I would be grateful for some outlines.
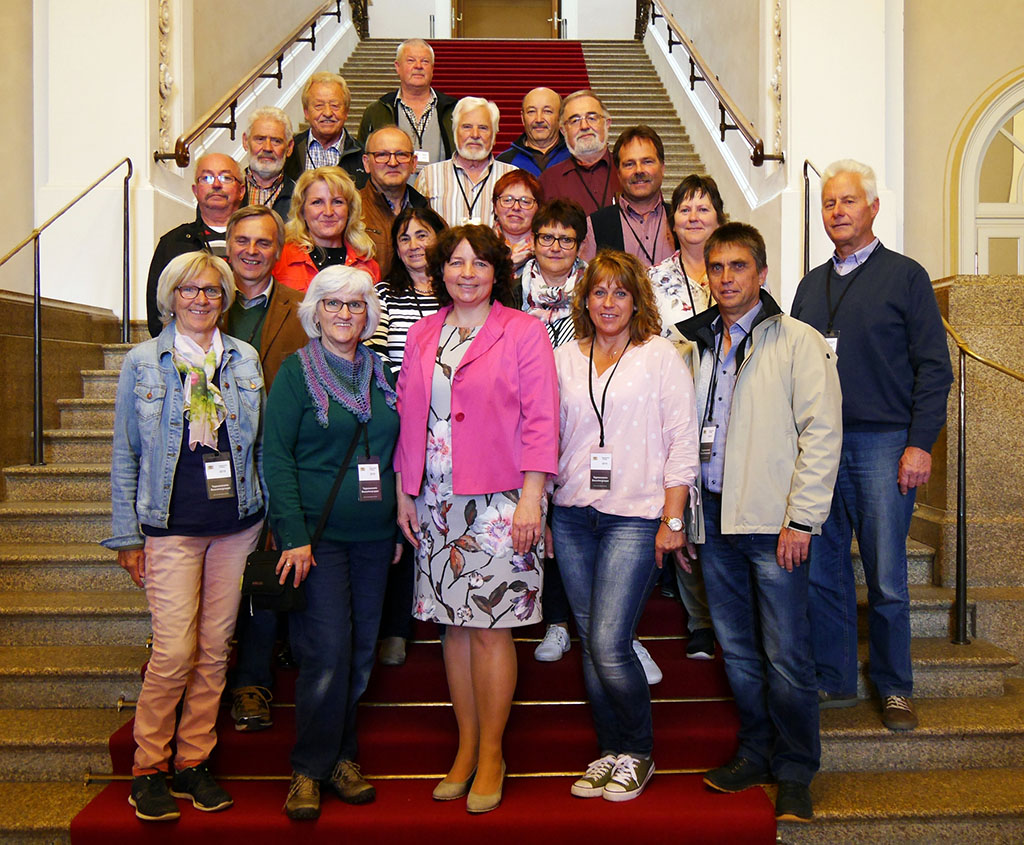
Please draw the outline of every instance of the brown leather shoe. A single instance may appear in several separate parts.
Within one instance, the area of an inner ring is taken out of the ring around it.
[[[912,701],[909,697],[894,695],[890,695],[885,698],[882,716],[882,721],[887,728],[894,731],[907,731],[915,729],[918,725],[918,718],[914,709]]]
[[[359,765],[349,760],[342,760],[337,763],[330,779],[330,785],[342,801],[351,804],[365,804],[375,800],[376,794],[374,786],[364,779],[361,774]]]
[[[283,810],[290,819],[297,820],[316,820],[320,815],[320,783],[314,779],[296,772],[293,772],[288,794]]]

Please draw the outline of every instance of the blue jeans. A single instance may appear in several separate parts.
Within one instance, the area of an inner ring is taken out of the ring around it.
[[[642,667],[631,646],[634,633],[655,579],[654,543],[659,520],[609,515],[590,507],[554,507],[552,525],[555,553],[582,644],[584,675],[601,755],[626,753],[643,758],[652,756],[653,731],[649,688]]]
[[[272,668],[273,651],[277,636],[278,622],[278,612],[270,610],[251,609],[248,598],[243,596],[239,611],[236,633],[237,644],[236,649],[237,661],[233,671],[230,686],[232,690],[248,686],[260,686],[272,689],[274,678]]]
[[[295,700],[296,742],[291,755],[292,770],[321,781],[329,777],[337,760],[354,760],[357,753],[356,716],[358,701],[366,689],[372,667],[389,566],[396,543],[390,540],[358,543],[320,542],[314,554],[317,565],[312,568],[306,580],[307,609],[289,615],[290,646],[299,668]]]
[[[724,653],[726,671],[740,715],[739,755],[770,769],[777,779],[809,784],[820,764],[819,715],[807,613],[808,569],[806,563],[788,572],[776,563],[777,534],[720,534],[720,497],[704,493],[705,542],[702,549],[703,573],[715,632]]]
[[[916,491],[901,494],[897,485],[898,463],[907,444],[906,430],[891,432],[845,432],[831,511],[820,536],[813,538],[810,574],[810,615],[819,688],[834,693],[852,696],[857,690],[857,604],[851,553],[852,534],[857,535],[869,596],[869,674],[880,696],[913,695],[906,546]]]

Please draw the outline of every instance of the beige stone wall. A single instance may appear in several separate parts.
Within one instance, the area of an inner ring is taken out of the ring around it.
[[[1024,4],[1017,0],[978,0],[966,5],[958,0],[905,0],[905,252],[922,263],[934,279],[957,271],[952,263],[954,242],[958,234],[955,183],[955,174],[950,173],[958,141],[962,143],[965,119],[969,119],[994,83],[1024,77],[1024,53],[1021,49],[1021,34],[1024,30]]]
[[[5,45],[0,54],[0,127],[0,143],[4,164],[4,202],[0,204],[0,257],[33,229],[33,215],[32,0],[4,0],[0,5],[0,40]],[[32,292],[31,247],[27,247],[19,256],[0,269],[0,290]]]
[[[194,90],[195,116],[202,114],[303,20],[322,4],[324,0],[291,0],[287,4],[276,0],[194,0],[193,14]]]

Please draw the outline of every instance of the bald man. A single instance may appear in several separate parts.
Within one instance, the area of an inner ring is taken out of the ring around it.
[[[203,250],[222,257],[226,256],[226,229],[229,218],[240,206],[245,193],[245,182],[239,165],[227,155],[212,152],[198,159],[195,166],[195,177],[192,190],[197,202],[196,218],[169,231],[161,237],[154,252],[149,271],[147,286],[147,324],[151,336],[156,337],[163,330],[156,299],[157,283],[163,270],[172,259],[187,252]]]
[[[538,177],[548,167],[566,160],[571,155],[559,131],[559,116],[561,108],[561,97],[552,89],[541,87],[529,91],[523,99],[521,115],[524,131],[513,143],[509,149],[498,155],[496,159],[527,171]]]

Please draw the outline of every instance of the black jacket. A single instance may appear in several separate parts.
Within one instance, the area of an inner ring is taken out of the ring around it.
[[[363,145],[372,132],[383,127],[397,125],[395,102],[400,89],[396,89],[387,93],[369,105],[363,113],[358,133],[359,142]],[[437,112],[446,159],[451,157],[455,151],[453,129],[453,112],[458,99],[433,89],[437,97]]]
[[[357,189],[362,188],[368,178],[362,163],[363,148],[350,133],[346,133],[339,164],[352,178]],[[292,153],[286,161],[284,172],[287,177],[297,181],[306,168],[307,154],[310,133],[308,129],[294,135],[294,147]]]

